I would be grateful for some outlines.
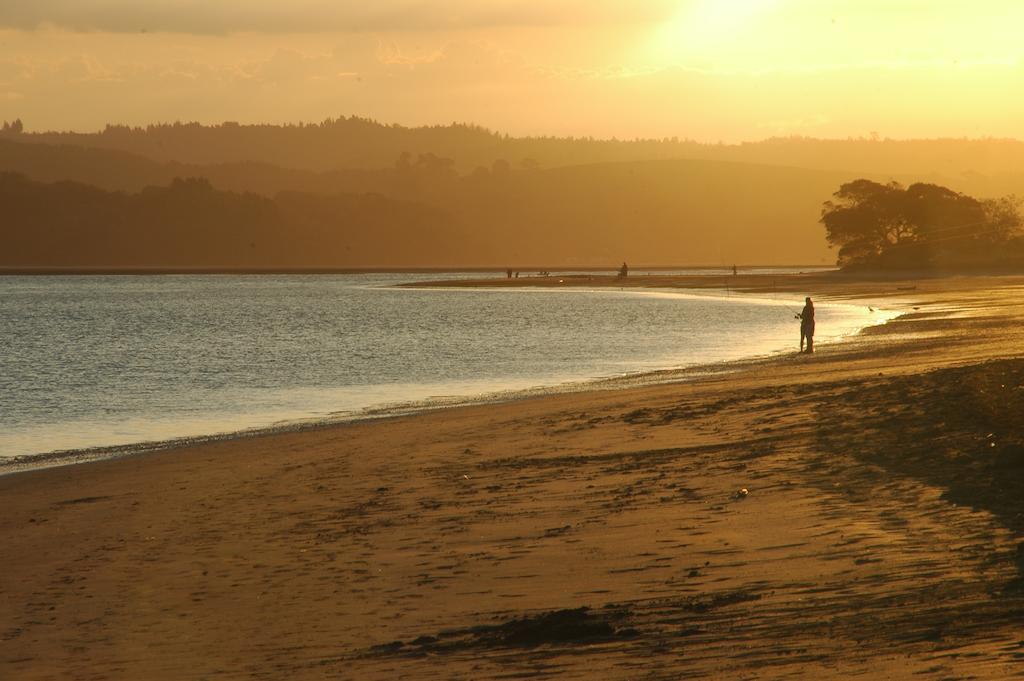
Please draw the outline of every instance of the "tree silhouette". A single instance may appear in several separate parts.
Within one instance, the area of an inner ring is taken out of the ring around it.
[[[986,248],[1009,240],[1022,222],[1015,197],[983,201],[935,184],[915,183],[906,188],[895,182],[883,184],[864,179],[843,184],[823,206],[820,221],[825,226],[828,245],[839,248],[838,261],[841,266],[873,265],[892,266],[919,266],[933,264],[938,259],[951,260],[950,253],[956,251],[971,252],[976,255]]]

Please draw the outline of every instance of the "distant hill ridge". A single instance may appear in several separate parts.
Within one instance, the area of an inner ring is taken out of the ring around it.
[[[324,171],[343,169],[377,169],[391,167],[401,153],[432,154],[454,160],[457,171],[465,173],[503,159],[514,168],[548,167],[594,163],[684,158],[782,165],[860,173],[927,176],[937,174],[954,178],[974,172],[991,177],[1019,173],[1024,166],[1024,142],[1010,139],[940,139],[926,140],[775,138],[739,144],[711,144],[676,138],[664,139],[605,140],[592,138],[514,137],[466,123],[409,128],[352,116],[312,124],[266,125],[175,123],[132,127],[112,125],[97,133],[46,132],[24,133],[21,127],[4,129],[0,135],[27,143],[60,144],[130,152],[156,160],[205,165],[254,161],[288,168]]]
[[[111,259],[102,251],[70,248],[75,239],[99,233],[116,245],[120,266],[166,259],[146,239],[148,225],[162,225],[163,243],[178,263],[227,264],[240,255],[227,246],[251,228],[233,214],[221,216],[231,226],[218,252],[184,220],[168,222],[161,213],[142,210],[159,192],[148,187],[166,188],[169,208],[189,199],[175,179],[204,178],[208,192],[249,198],[225,198],[221,208],[240,202],[255,207],[253,225],[271,224],[278,246],[262,254],[248,253],[266,267],[358,267],[511,266],[526,262],[579,267],[614,266],[623,260],[653,264],[834,263],[818,219],[822,204],[842,183],[861,177],[878,181],[933,182],[982,198],[1024,192],[1024,144],[1013,140],[848,140],[776,139],[741,145],[711,145],[675,140],[631,141],[509,137],[466,125],[407,128],[353,118],[299,126],[159,125],[137,128],[109,127],[102,133],[26,133],[12,125],[0,131],[0,169],[38,183],[75,182],[104,190],[96,201],[76,204],[81,215],[76,237],[67,216],[55,215],[46,203],[88,195],[87,188],[31,188],[28,194],[48,197],[28,209],[14,191],[4,195],[2,209],[18,208],[19,220],[0,223],[0,236],[10,240],[27,229],[63,229],[50,254],[38,249],[30,259],[83,265]],[[100,224],[99,209],[114,211],[119,221],[137,226],[115,235]],[[198,214],[192,222],[220,235],[218,222]],[[216,213],[215,203],[199,204]],[[8,267],[19,260],[7,253]],[[106,194],[125,191],[121,200]]]
[[[495,170],[464,176],[444,171],[443,161],[357,175],[362,187],[340,183],[327,192],[301,192],[285,186],[273,194],[224,190],[216,180],[154,182],[157,187],[110,191],[82,183],[104,174],[114,183],[128,174],[100,165],[90,178],[87,164],[78,167],[78,182],[35,183],[22,175],[11,175],[0,203],[6,219],[0,223],[0,234],[10,246],[3,254],[6,266],[34,263],[77,267],[114,258],[118,266],[139,264],[169,265],[160,259],[174,254],[174,264],[237,265],[230,243],[250,243],[248,232],[262,225],[273,234],[275,247],[250,253],[265,267],[514,266],[518,263],[544,263],[553,266],[611,266],[626,260],[651,264],[793,263],[826,264],[833,262],[816,221],[822,200],[846,178],[845,174],[724,162],[682,160],[603,164],[528,171]],[[162,246],[137,249],[130,243],[152,244],[151,234],[159,234]],[[15,248],[18,243],[40,246],[31,252]],[[284,174],[285,179],[300,185],[303,176]],[[71,166],[58,164],[60,175]],[[243,212],[222,212],[233,206]]]

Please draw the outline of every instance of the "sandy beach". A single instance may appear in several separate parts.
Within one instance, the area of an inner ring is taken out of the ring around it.
[[[1006,679],[1024,673],[1024,277],[958,277],[911,280],[848,278],[819,274],[780,276],[491,279],[489,285],[623,285],[698,288],[790,293],[906,309],[899,319],[807,356],[794,353],[668,384],[565,394],[201,444],[130,457],[0,476],[2,563],[0,570],[0,679],[623,679],[735,678]]]

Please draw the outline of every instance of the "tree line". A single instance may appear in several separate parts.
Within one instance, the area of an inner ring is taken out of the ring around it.
[[[20,119],[0,131],[0,137],[36,144],[67,145],[129,152],[159,161],[198,164],[261,162],[286,168],[321,171],[388,168],[404,150],[414,155],[431,153],[454,160],[458,171],[465,174],[503,159],[514,169],[544,168],[599,163],[678,159],[727,161],[899,176],[910,175],[930,181],[942,181],[936,175],[959,178],[964,172],[977,173],[1008,186],[1001,193],[1024,185],[1024,141],[1003,139],[939,139],[895,140],[875,138],[821,139],[796,136],[735,144],[710,143],[676,137],[624,139],[562,136],[513,136],[468,123],[409,127],[353,116],[343,116],[318,122],[280,125],[225,123],[206,125],[193,122],[158,123],[144,126],[109,125],[99,132],[26,132]],[[963,191],[978,191],[965,185]]]
[[[848,269],[962,269],[1024,266],[1024,237],[1022,233],[1021,201],[1014,196],[981,200],[939,185],[924,183],[914,183],[905,187],[898,182],[880,183],[865,179],[843,183],[822,208],[820,222],[824,225],[828,244],[838,249],[838,265]]]
[[[246,193],[219,191],[203,178],[177,178],[166,186],[148,187],[137,193],[111,192],[76,182],[38,183],[16,173],[0,173],[0,237],[4,246],[0,251],[0,268],[180,268],[253,269],[418,266],[425,261],[439,265],[464,263],[463,245],[471,244],[449,214],[429,206],[371,195],[338,194],[324,197],[285,191],[272,198]]]

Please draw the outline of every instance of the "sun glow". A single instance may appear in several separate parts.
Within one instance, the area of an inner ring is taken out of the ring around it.
[[[743,32],[757,22],[759,18],[779,4],[779,0],[696,0],[684,4],[672,18],[657,28],[651,41],[655,58],[671,63],[685,57],[703,53],[706,57],[709,50],[742,37]]]

